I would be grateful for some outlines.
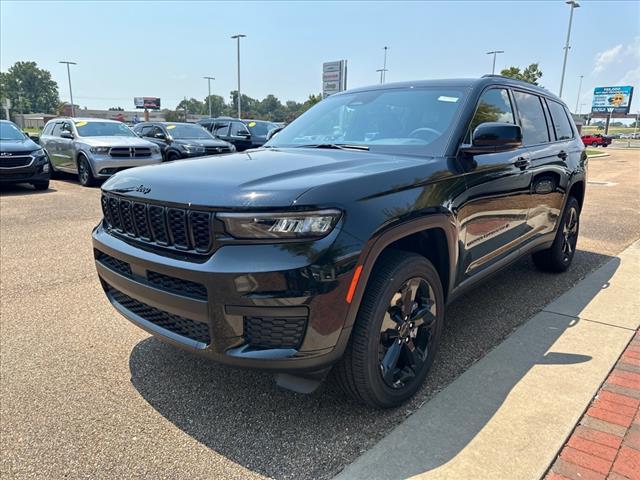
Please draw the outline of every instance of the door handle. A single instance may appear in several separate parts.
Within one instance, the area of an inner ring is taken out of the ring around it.
[[[566,160],[568,156],[566,152],[564,151],[560,151],[557,156],[561,159],[564,160]]]
[[[514,163],[515,167],[519,168],[523,170],[527,168],[530,164],[530,161],[524,157],[518,157]]]

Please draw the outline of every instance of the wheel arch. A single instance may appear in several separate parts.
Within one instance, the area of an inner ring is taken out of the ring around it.
[[[389,249],[398,249],[420,254],[432,262],[441,278],[445,301],[453,288],[458,255],[458,237],[457,228],[452,216],[444,214],[434,214],[413,221],[405,222],[391,228],[376,236],[368,243],[360,257],[358,264],[361,270],[347,316],[345,328],[351,327],[355,321],[356,316],[365,291],[370,279],[372,270],[383,252]]]
[[[571,196],[575,197],[578,201],[580,207],[580,211],[582,211],[585,195],[585,183],[584,179],[579,179],[572,184],[569,190],[568,196],[571,197]]]

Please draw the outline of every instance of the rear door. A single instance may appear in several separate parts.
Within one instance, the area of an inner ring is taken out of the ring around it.
[[[514,96],[519,119],[523,132],[523,141],[530,154],[530,162],[529,170],[532,176],[530,203],[527,223],[529,227],[529,235],[528,240],[532,241],[552,231],[562,206],[563,197],[562,190],[563,179],[566,179],[566,141],[556,141],[549,112],[544,98],[531,92],[516,90]]]
[[[229,136],[230,136],[231,141],[236,147],[238,151],[242,151],[252,147],[251,133],[249,131],[247,127],[243,122],[239,121],[232,121],[231,123]]]
[[[515,253],[526,237],[528,229],[527,224],[531,175],[528,169],[528,151],[525,147],[504,152],[490,153],[475,155],[461,155],[459,159],[463,169],[466,173],[467,189],[467,198],[459,210],[459,218],[462,243],[461,270],[459,274],[459,281],[463,281],[484,271]],[[490,122],[517,123],[512,97],[507,87],[491,87],[482,93],[469,129],[465,143],[470,143],[472,131],[481,123]]]
[[[230,121],[216,121],[211,130],[211,133],[215,136],[226,141],[230,141],[229,134]]]

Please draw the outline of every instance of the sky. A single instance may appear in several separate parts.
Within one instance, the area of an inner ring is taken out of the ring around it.
[[[383,60],[383,47],[388,45],[387,82],[448,77],[476,77],[492,72],[490,50],[505,50],[497,59],[497,69],[538,62],[544,75],[539,83],[554,93],[558,93],[570,7],[562,0],[533,1],[317,2],[308,1],[256,2],[158,1],[132,2],[115,1],[19,2],[0,0],[0,71],[5,71],[16,61],[33,61],[51,72],[63,101],[70,98],[65,68],[58,60],[77,61],[71,70],[75,104],[92,109],[119,106],[132,111],[134,96],[161,96],[163,107],[174,108],[183,97],[206,98],[208,82],[201,77],[213,75],[212,92],[228,99],[237,82],[236,43],[229,36],[239,33],[247,35],[241,42],[241,92],[259,100],[271,92],[281,100],[302,101],[321,90],[322,62],[344,59],[348,60],[348,88],[378,83]],[[583,113],[590,105],[594,86],[633,85],[636,89],[631,112],[640,110],[640,1],[590,1],[586,0],[575,10],[563,97],[573,112],[577,103]],[[582,92],[578,100],[579,75],[584,75]]]

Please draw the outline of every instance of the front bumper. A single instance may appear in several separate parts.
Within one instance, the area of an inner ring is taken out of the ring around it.
[[[290,373],[319,371],[337,362],[346,347],[350,330],[345,324],[349,307],[345,299],[357,255],[345,255],[338,263],[330,252],[331,265],[324,265],[322,257],[310,262],[308,256],[284,249],[279,245],[225,245],[201,262],[170,257],[137,246],[110,234],[100,225],[93,231],[93,243],[98,274],[108,299],[125,318],[164,341],[229,365]],[[315,248],[325,248],[335,242],[331,235],[315,243],[324,243]]]
[[[154,154],[148,157],[138,158],[115,158],[108,155],[102,155],[91,153],[87,153],[95,177],[98,178],[104,179],[108,178],[118,171],[129,168],[162,163],[162,154]]]
[[[33,163],[27,166],[15,168],[0,168],[0,183],[28,183],[45,182],[50,179],[49,163],[35,164]]]

